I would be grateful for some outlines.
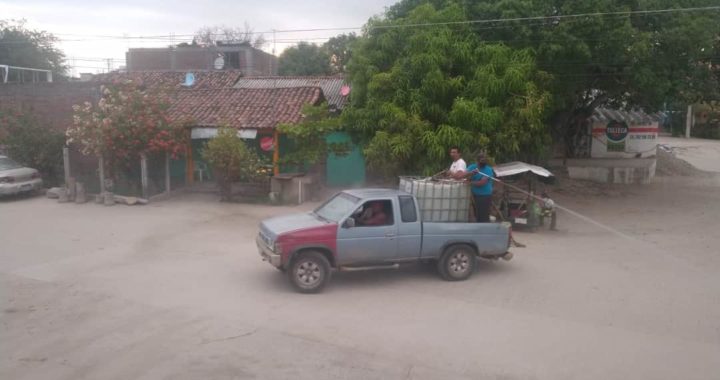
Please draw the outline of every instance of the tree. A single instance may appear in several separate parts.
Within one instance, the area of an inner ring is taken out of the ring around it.
[[[459,5],[451,4],[438,10],[427,3],[416,7],[405,16],[392,19],[388,16],[371,20],[362,38],[357,41],[349,68],[353,89],[352,104],[343,111],[343,125],[366,146],[365,153],[370,168],[385,175],[393,175],[401,172],[432,174],[446,166],[448,148],[459,145],[467,153],[484,150],[499,159],[536,156],[548,142],[548,134],[542,122],[551,96],[543,89],[548,77],[537,68],[532,50],[526,49],[512,49],[501,44],[487,43],[478,38],[470,25],[445,25],[429,28],[384,28],[390,25],[412,25],[424,23],[466,21],[465,13]]]
[[[330,58],[329,54],[323,47],[306,42],[301,42],[296,46],[288,48],[280,55],[278,70],[280,76],[303,76],[326,75],[331,73]]]
[[[43,127],[34,116],[31,109],[23,110],[0,110],[0,145],[4,147],[8,155],[22,164],[36,169],[41,173],[46,185],[57,185],[61,180],[63,169],[63,148],[65,144],[65,136],[60,132]]]
[[[261,169],[262,163],[259,157],[247,147],[245,143],[237,134],[237,130],[225,127],[218,130],[217,136],[210,140],[202,152],[203,159],[209,162],[212,166],[220,188],[221,200],[227,201],[231,200],[232,194],[232,183],[236,181],[251,181],[257,179],[264,174]]]
[[[102,97],[95,105],[87,101],[81,105],[74,105],[73,125],[66,132],[67,144],[77,144],[83,154],[103,157],[109,169],[118,169],[128,173],[132,172],[141,155],[146,154],[165,152],[175,158],[183,153],[188,145],[187,121],[171,119],[169,112],[169,92],[162,89],[146,89],[131,82],[122,82],[101,87]]]
[[[55,36],[45,31],[26,29],[24,20],[0,20],[0,64],[23,67],[51,70],[55,80],[61,79],[67,73],[67,67],[64,63],[65,57],[62,51],[54,45],[59,41]],[[9,81],[23,81],[22,74],[13,71],[9,75]]]
[[[349,154],[349,144],[341,143],[328,143],[326,139],[328,135],[341,129],[340,118],[330,114],[326,103],[317,106],[307,105],[302,109],[303,120],[296,124],[282,124],[278,126],[279,132],[289,137],[294,143],[295,147],[293,151],[283,154],[283,163],[301,166],[308,164],[325,164],[329,153],[341,156]]]
[[[205,26],[197,30],[193,39],[192,44],[200,44],[214,46],[220,43],[231,43],[235,44],[242,43],[249,43],[256,48],[262,48],[266,43],[264,35],[255,33],[248,23],[245,23],[243,28],[235,27],[230,27],[223,25],[209,26]]]
[[[330,64],[332,73],[345,73],[347,65],[352,55],[352,45],[357,39],[356,33],[352,33],[348,34],[342,34],[331,38],[322,46],[328,53],[330,60]]]
[[[717,43],[720,30],[718,11],[689,11],[654,13],[620,14],[626,12],[718,5],[714,0],[688,0],[680,2],[669,0],[502,0],[457,1],[469,20],[522,19],[510,22],[478,22],[470,31],[482,40],[503,43],[515,49],[529,49],[536,55],[539,68],[551,74],[550,91],[553,97],[546,121],[553,129],[555,137],[564,141],[569,155],[577,154],[575,143],[586,130],[584,124],[596,107],[603,105],[624,108],[642,107],[647,111],[660,110],[664,104],[688,104],[700,100],[717,98],[719,89],[717,76],[713,76],[712,60],[716,62],[720,51]],[[399,20],[411,14],[418,6],[429,3],[440,9],[454,3],[442,0],[404,0],[389,9],[386,17],[390,20]],[[522,18],[546,16],[532,21]],[[593,14],[579,18],[572,15]]]

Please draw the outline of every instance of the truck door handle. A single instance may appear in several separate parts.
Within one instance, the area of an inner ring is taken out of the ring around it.
[[[393,233],[386,233],[385,236],[386,237],[391,238],[389,237],[393,237],[397,236]]]

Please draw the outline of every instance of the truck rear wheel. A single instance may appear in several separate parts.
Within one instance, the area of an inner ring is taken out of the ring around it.
[[[471,276],[474,272],[476,267],[477,259],[475,251],[473,248],[467,245],[455,245],[446,249],[442,256],[438,262],[438,271],[442,278],[448,281],[460,281],[465,280]]]
[[[321,253],[314,251],[301,252],[293,261],[287,273],[290,282],[296,290],[302,293],[316,293],[321,291],[330,279],[331,271],[330,265],[326,257]]]

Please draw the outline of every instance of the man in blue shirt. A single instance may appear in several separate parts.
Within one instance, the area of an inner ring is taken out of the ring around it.
[[[477,157],[477,163],[467,167],[466,175],[470,180],[471,190],[473,195],[474,201],[476,221],[480,223],[487,223],[490,221],[489,217],[492,199],[493,187],[493,183],[494,171],[491,166],[487,164],[487,157],[481,152]]]

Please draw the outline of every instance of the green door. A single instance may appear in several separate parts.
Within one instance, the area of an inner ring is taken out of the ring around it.
[[[342,132],[336,132],[327,136],[326,141],[329,143],[350,143],[351,145],[349,154],[342,156],[337,156],[331,152],[328,156],[326,170],[326,184],[331,187],[339,187],[362,186],[365,182],[365,162],[360,148],[352,143],[350,136],[346,133]]]

